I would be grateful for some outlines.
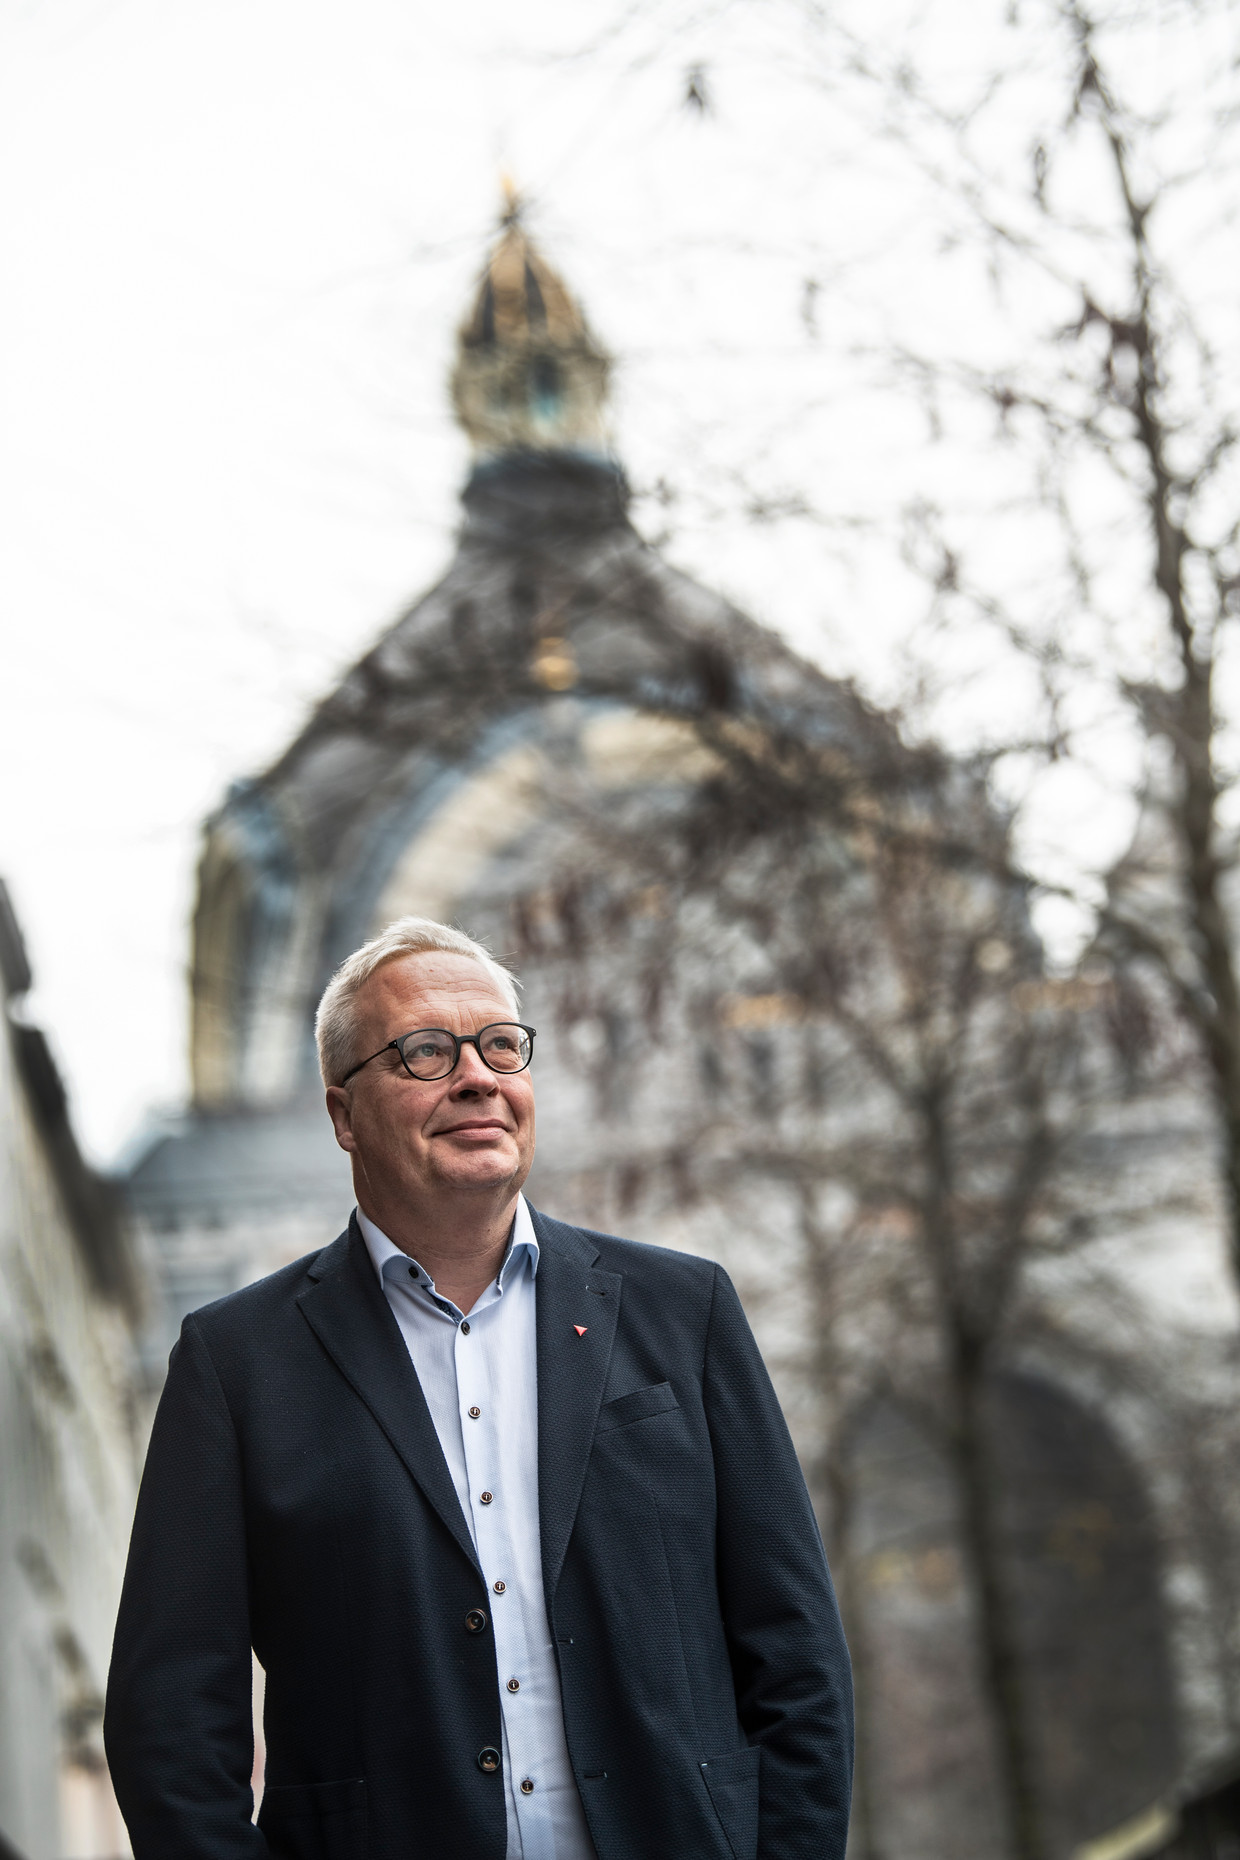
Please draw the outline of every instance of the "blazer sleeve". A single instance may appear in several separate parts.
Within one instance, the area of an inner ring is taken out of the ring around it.
[[[193,1317],[185,1319],[156,1415],[136,1512],[108,1683],[104,1735],[112,1779],[138,1860],[268,1860],[268,1844],[252,1822],[252,1676],[241,1458],[233,1421],[211,1357]]]
[[[742,1727],[751,1743],[761,1746],[759,1860],[843,1860],[847,1840],[853,1753],[851,1666],[819,1530],[782,1412],[734,1288],[723,1269],[717,1268],[702,1381],[716,1470],[718,1581]]]

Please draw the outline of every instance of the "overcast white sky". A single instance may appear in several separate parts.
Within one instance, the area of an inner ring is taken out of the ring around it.
[[[452,9],[392,0],[0,0],[0,784],[0,869],[12,887],[38,977],[31,1009],[55,1040],[88,1149],[110,1159],[151,1109],[185,1095],[185,966],[200,824],[233,779],[270,761],[334,678],[446,563],[467,459],[445,399],[452,338],[491,233],[504,165],[529,195],[532,226],[617,358],[616,445],[641,490],[665,481],[678,501],[638,505],[646,532],[671,527],[671,552],[837,671],[858,673],[877,690],[921,596],[891,547],[901,502],[928,488],[977,523],[1003,467],[933,452],[914,396],[884,386],[865,352],[890,339],[998,355],[1025,317],[1048,319],[1071,302],[1002,303],[924,184],[877,130],[880,102],[807,3],[605,5],[471,0]],[[968,88],[1001,30],[987,0],[944,0],[916,29],[942,83]],[[1133,81],[1153,83],[1178,58],[1190,90],[1203,48],[1173,24],[1141,43]],[[1049,45],[1005,131],[1019,161],[1055,79]],[[737,516],[752,490],[808,496],[818,518],[755,526]],[[1129,815],[1097,790],[1081,829],[1091,854],[1121,842]],[[712,109],[700,116],[682,106],[685,70],[704,65]],[[1082,811],[1077,790],[1047,804],[1049,821]],[[854,16],[881,43],[883,10],[872,4]],[[1073,185],[1107,190],[1085,166]]]

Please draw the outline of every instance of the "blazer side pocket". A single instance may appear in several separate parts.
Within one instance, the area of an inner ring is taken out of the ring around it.
[[[595,1432],[602,1432],[636,1422],[666,1411],[677,1409],[679,1404],[672,1385],[667,1381],[616,1398],[604,1404],[600,1410]]]
[[[757,1860],[759,1828],[760,1746],[749,1746],[702,1762],[700,1769],[713,1805],[736,1860]]]
[[[367,1790],[364,1778],[315,1784],[276,1785],[265,1788],[258,1816],[258,1824],[275,1860],[367,1860]]]

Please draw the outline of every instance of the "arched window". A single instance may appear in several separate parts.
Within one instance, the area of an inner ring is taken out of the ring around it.
[[[1137,1472],[1103,1421],[1043,1377],[1008,1373],[996,1380],[991,1405],[1009,1589],[1049,1850],[1059,1856],[1138,1813],[1176,1783],[1178,1762],[1174,1695],[1154,1522]],[[1003,1847],[971,1594],[958,1525],[959,1501],[949,1462],[932,1433],[908,1410],[886,1401],[867,1410],[852,1439],[854,1605],[861,1610],[859,1694],[866,1700],[869,1788],[880,1852],[915,1852],[921,1860],[988,1860]]]

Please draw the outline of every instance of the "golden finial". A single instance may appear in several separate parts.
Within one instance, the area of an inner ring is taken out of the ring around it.
[[[454,406],[480,457],[529,450],[580,450],[602,455],[608,447],[604,412],[609,360],[587,328],[579,306],[529,236],[524,223],[525,202],[509,170],[500,169],[501,220],[469,313],[462,325],[452,384]],[[548,641],[534,672],[549,688],[566,689],[576,675],[570,656],[557,639]]]
[[[517,225],[522,217],[523,203],[520,191],[510,171],[503,167],[500,172],[500,182],[503,204],[499,223],[505,228]]]

